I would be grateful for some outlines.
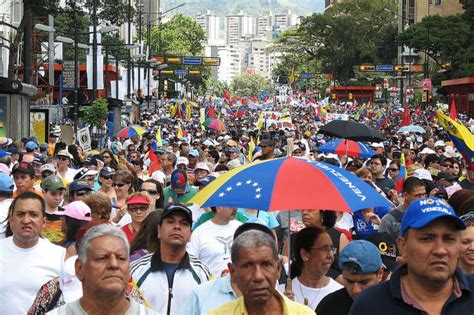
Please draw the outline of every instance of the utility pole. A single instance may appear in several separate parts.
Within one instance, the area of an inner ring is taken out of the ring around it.
[[[92,77],[93,90],[92,97],[92,101],[96,100],[97,94],[97,0],[93,0],[93,12],[92,16],[93,24],[93,36],[92,57],[92,66],[93,70]]]
[[[131,51],[132,50],[128,49],[127,70],[127,98],[131,98],[131,90],[130,86],[131,80],[131,72],[130,74],[131,68]],[[131,13],[131,0],[128,0],[128,11],[127,13],[128,25],[127,44],[129,45],[133,44],[131,42],[131,18],[132,20]]]
[[[24,0],[24,17],[25,21],[24,36],[24,49],[23,56],[24,61],[23,78],[23,82],[27,84],[31,84],[32,60],[32,14],[31,5],[29,0]]]

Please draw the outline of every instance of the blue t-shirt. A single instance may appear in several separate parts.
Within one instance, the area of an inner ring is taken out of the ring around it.
[[[170,287],[172,287],[171,282],[173,278],[174,273],[177,269],[179,265],[180,264],[176,264],[168,263],[163,262],[164,270],[167,276],[168,282]]]
[[[269,228],[269,229],[273,229],[278,228],[279,224],[274,214],[264,211],[259,211],[255,214],[252,214],[247,212],[242,208],[238,208],[238,210],[237,211],[244,215],[249,219],[246,223],[258,223],[263,225]]]
[[[356,211],[353,215],[354,231],[358,239],[366,239],[372,235],[376,234],[378,232],[379,226],[374,224],[373,222],[369,220],[368,223],[362,214],[362,211]]]

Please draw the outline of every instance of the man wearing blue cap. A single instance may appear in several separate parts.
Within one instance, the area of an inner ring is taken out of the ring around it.
[[[339,256],[339,265],[342,271],[342,277],[345,287],[330,294],[323,298],[316,308],[316,314],[321,315],[329,314],[334,315],[344,315],[348,314],[354,299],[365,289],[381,282],[383,273],[382,269],[383,265],[380,253],[377,247],[370,242],[363,240],[357,240],[349,243],[341,252]]]
[[[459,230],[466,229],[463,221],[457,216],[452,208],[442,199],[431,197],[414,201],[408,208],[402,220],[400,230],[400,236],[397,242],[400,251],[405,263],[394,271],[389,281],[370,288],[361,293],[352,306],[350,314],[381,314],[387,315],[404,314],[472,314],[474,310],[474,278],[463,273],[457,266],[460,249]]]

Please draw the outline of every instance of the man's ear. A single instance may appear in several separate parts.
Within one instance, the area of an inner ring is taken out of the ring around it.
[[[407,242],[406,237],[402,236],[399,236],[397,240],[397,246],[402,257],[406,257],[407,247],[406,249],[406,244]]]
[[[83,279],[83,264],[78,257],[75,262],[75,270],[76,276],[82,283]]]

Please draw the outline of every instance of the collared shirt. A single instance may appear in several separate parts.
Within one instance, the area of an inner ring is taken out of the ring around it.
[[[226,303],[238,299],[231,285],[230,274],[215,280],[205,283],[194,288],[184,307],[182,314],[193,315],[203,315],[208,314],[212,310],[221,306]]]
[[[314,310],[312,310],[308,307],[290,300],[275,290],[275,296],[280,300],[283,310],[282,315],[314,315]],[[245,305],[244,298],[243,296],[238,299],[227,303],[218,308],[213,310],[208,313],[210,315],[249,315]]]
[[[363,315],[380,314],[382,309],[383,315],[416,314],[416,315],[427,313],[422,311],[417,303],[414,303],[413,299],[407,295],[406,291],[402,285],[401,278],[406,271],[407,265],[402,265],[393,272],[390,280],[366,289],[356,298],[351,308],[350,315]],[[453,276],[456,279],[453,291],[443,306],[441,314],[444,315],[473,314],[474,306],[474,297],[473,293],[474,287],[474,277],[464,274],[458,267]]]

